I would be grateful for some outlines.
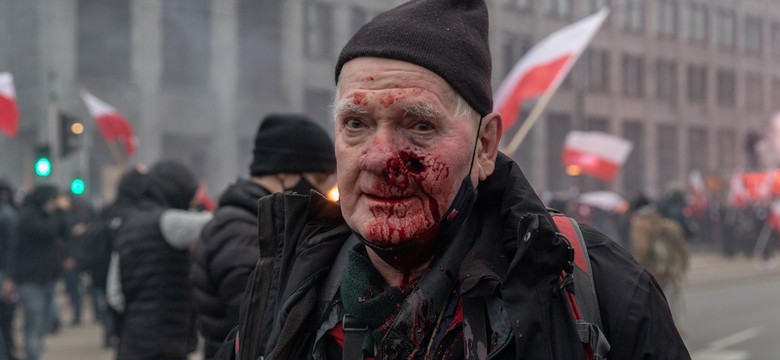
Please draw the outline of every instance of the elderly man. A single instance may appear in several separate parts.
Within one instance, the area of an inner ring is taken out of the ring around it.
[[[239,359],[363,359],[447,359],[470,358],[526,359],[584,359],[593,357],[580,339],[567,295],[561,292],[560,278],[571,258],[569,243],[560,238],[551,217],[514,162],[496,150],[502,133],[500,114],[492,112],[491,65],[488,41],[488,15],[484,1],[416,0],[379,15],[358,31],[340,53],[336,69],[335,146],[341,199],[338,208],[317,196],[274,195],[261,200],[258,219],[276,224],[276,228],[261,230],[259,236],[262,258],[249,282],[239,327],[237,353]],[[589,249],[603,330],[613,349],[605,355],[612,359],[689,359],[656,281],[614,242],[584,225],[582,231]]]

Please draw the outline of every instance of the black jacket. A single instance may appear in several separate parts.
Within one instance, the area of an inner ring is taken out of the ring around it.
[[[498,359],[585,359],[584,351],[576,333],[568,301],[554,291],[568,258],[567,246],[555,236],[551,218],[515,163],[505,156],[500,155],[493,175],[479,185],[479,198],[466,225],[476,227],[478,233],[471,251],[463,255],[459,277],[461,297],[483,301],[490,316],[486,329],[492,336],[487,352]],[[278,194],[261,200],[260,221],[274,225],[262,229],[259,237],[262,254],[276,254],[275,258],[261,258],[247,288],[238,329],[240,341],[239,359],[256,359],[259,354],[271,359],[311,358],[314,352],[325,356],[324,346],[319,346],[325,328],[338,322],[338,315],[322,310],[329,306],[338,283],[340,269],[332,268],[351,232],[343,222],[338,208],[322,199]],[[591,261],[604,331],[613,349],[606,356],[611,359],[691,359],[675,327],[660,288],[650,275],[615,243],[591,228],[582,226]],[[453,351],[448,358],[462,358],[462,352]]]
[[[211,359],[228,334],[238,320],[240,302],[248,278],[260,255],[257,245],[257,209],[258,199],[269,194],[267,190],[250,180],[240,180],[228,187],[219,199],[219,207],[215,210],[213,219],[204,228],[201,234],[201,241],[195,255],[190,278],[193,288],[193,296],[198,319],[198,327],[205,340],[205,359]]]
[[[38,206],[32,205],[23,205],[20,211],[18,221],[18,242],[13,256],[12,267],[9,271],[11,277],[18,283],[31,283],[42,284],[55,282],[62,270],[62,263],[65,252],[65,225],[63,213],[56,211],[48,213]]]
[[[121,226],[115,247],[120,257],[120,272],[122,288],[126,305],[117,356],[118,360],[141,359],[186,358],[187,354],[194,350],[197,340],[195,335],[194,314],[188,277],[190,265],[188,251],[173,248],[165,240],[159,226],[161,214],[168,208],[152,203],[143,203],[131,211],[129,216],[124,219],[125,223]]]

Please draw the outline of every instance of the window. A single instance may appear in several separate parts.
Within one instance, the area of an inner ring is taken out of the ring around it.
[[[762,22],[760,18],[755,16],[746,16],[745,20],[745,24],[744,41],[745,50],[749,52],[755,52],[760,53],[762,50]]]
[[[626,161],[622,170],[624,183],[625,193],[635,195],[644,191],[645,185],[644,181],[645,165],[645,138],[643,122],[639,120],[627,121],[623,124],[623,137],[633,143],[633,147]]]
[[[679,140],[676,126],[666,124],[658,125],[657,141],[658,157],[658,172],[659,184],[663,189],[671,182],[679,179],[678,169],[679,165]]]
[[[688,132],[688,167],[689,173],[697,170],[701,172],[705,172],[709,170],[709,165],[708,161],[709,149],[707,138],[707,133],[706,129],[698,127],[691,127]]]
[[[570,18],[572,14],[572,0],[545,0],[548,5],[547,11],[548,15],[556,17],[565,18]]]
[[[688,90],[688,99],[690,103],[702,103],[706,102],[707,96],[707,69],[703,66],[689,65],[687,70]]]
[[[506,76],[520,59],[531,47],[531,40],[527,37],[511,33],[505,33],[504,40],[502,48],[503,52],[503,64],[504,76]]]
[[[722,69],[717,71],[717,102],[719,106],[730,108],[734,107],[736,100],[736,77],[734,71]]]
[[[780,106],[780,79],[776,78],[772,78],[772,102],[773,106]]]
[[[361,7],[353,6],[351,9],[350,17],[352,34],[356,33],[361,27],[369,21],[369,15],[367,10]]]
[[[506,3],[507,7],[519,10],[530,10],[532,6],[532,0],[506,0]]]
[[[78,31],[77,35],[78,49],[77,71],[79,77],[90,78],[103,78],[115,80],[130,80],[130,2],[119,0],[80,0],[78,4],[78,13],[81,20],[77,21]]]
[[[330,133],[333,126],[329,126],[332,122],[333,117],[331,112],[331,108],[333,97],[333,93],[329,90],[324,90],[307,88],[304,93],[304,99],[305,103],[304,108],[305,113],[310,116],[313,121],[318,123]]]
[[[550,191],[560,191],[568,189],[568,176],[565,172],[565,170],[561,163],[562,150],[565,138],[571,129],[571,120],[569,116],[565,114],[561,114],[549,113],[547,121],[547,159],[547,181]]]
[[[721,10],[716,14],[715,29],[715,39],[718,46],[722,48],[732,48],[735,46],[736,32],[736,17],[732,11]]]
[[[622,61],[622,88],[624,96],[635,97],[644,97],[644,59],[638,56],[624,55]]]
[[[255,0],[239,0],[237,4],[238,8],[237,14],[238,30],[237,44],[238,48],[237,64],[238,68],[237,87],[240,94],[245,94],[244,99],[256,99],[261,98],[278,99],[281,82],[281,60],[280,56],[281,36],[281,6],[281,2],[275,1],[261,3]]]
[[[677,93],[677,66],[675,62],[666,60],[659,59],[656,64],[656,97],[661,101],[671,104],[676,103]]]
[[[736,145],[736,137],[733,130],[721,130],[718,134],[718,143],[717,143],[719,167],[722,171],[730,172],[736,168],[736,156],[737,152]]]
[[[585,72],[587,89],[593,92],[609,92],[610,86],[610,53],[606,50],[590,49],[585,52],[585,58],[586,74]]]
[[[610,0],[586,0],[586,14],[589,15],[594,13],[605,7],[609,7],[610,5]],[[609,20],[609,16],[605,21],[606,22],[610,21]]]
[[[332,36],[333,32],[332,9],[330,4],[309,1],[305,3],[304,14],[305,27],[304,36],[305,55],[310,58],[325,59],[332,59],[333,40]]]
[[[162,22],[163,32],[163,70],[162,79],[164,84],[196,88],[200,88],[208,85],[210,78],[210,16],[211,2],[206,0],[171,0],[162,2],[163,14]]]
[[[668,37],[673,37],[676,35],[677,13],[677,0],[658,0],[656,3],[656,30],[658,35]]]
[[[771,26],[771,40],[772,52],[776,55],[780,55],[780,23],[777,22],[773,22]]]
[[[644,30],[645,25],[645,21],[644,17],[645,13],[645,0],[622,0],[623,29],[630,30],[636,32],[640,32]]]
[[[699,42],[703,43],[707,41],[707,12],[704,4],[692,3],[687,7],[686,28],[686,35],[688,39],[694,42]]]
[[[763,110],[763,99],[764,95],[763,86],[763,81],[760,74],[756,73],[750,73],[746,75],[746,90],[745,94],[746,98],[746,108],[750,110]]]

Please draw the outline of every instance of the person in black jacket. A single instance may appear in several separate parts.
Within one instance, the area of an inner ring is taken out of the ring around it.
[[[18,243],[18,211],[14,196],[14,191],[12,185],[4,179],[0,179],[0,285],[2,285],[2,289],[0,293],[0,335],[2,335],[0,349],[4,353],[0,354],[0,359],[12,359],[15,352],[15,343],[12,324],[15,310],[16,294],[14,286],[11,281],[6,281],[6,277],[11,266],[13,251],[16,247]]]
[[[338,206],[314,194],[308,196],[277,194],[260,199],[258,220],[273,226],[259,228],[260,259],[248,285],[237,330],[238,359],[429,359],[494,359],[585,360],[594,349],[608,359],[690,359],[657,282],[616,243],[589,227],[580,227],[592,266],[596,306],[601,313],[601,328],[612,349],[593,339],[598,327],[582,328],[575,320],[568,280],[580,273],[573,269],[578,239],[562,236],[550,215],[513,160],[497,151],[502,132],[502,115],[493,111],[487,6],[483,0],[412,0],[377,16],[356,32],[340,53],[336,68],[335,143],[340,200]]]
[[[69,208],[67,198],[59,194],[58,189],[50,185],[39,185],[31,193],[26,196],[19,214],[18,231],[19,241],[13,256],[14,260],[8,275],[17,288],[24,315],[24,329],[26,360],[39,360],[43,349],[43,339],[50,321],[55,282],[61,273],[63,257],[66,251],[65,247],[66,229],[63,211]]]
[[[198,186],[194,176],[188,168],[176,161],[160,161],[150,168],[144,183],[142,199],[128,211],[119,230],[115,245],[120,260],[119,267],[125,304],[123,322],[117,354],[118,360],[137,359],[152,359],[183,360],[194,350],[197,340],[195,336],[194,316],[188,276],[190,267],[189,244],[170,242],[165,235],[166,229],[161,220],[171,209],[185,210],[190,207]],[[187,229],[171,229],[168,231],[190,231]]]
[[[311,189],[325,193],[328,179],[335,173],[335,159],[333,142],[322,128],[302,115],[286,114],[268,115],[262,122],[255,137],[252,163],[249,168],[251,179],[239,179],[225,190],[221,196],[212,221],[204,228],[191,273],[195,306],[198,314],[198,327],[205,340],[204,359],[212,359],[227,335],[238,319],[240,301],[250,273],[260,256],[257,244],[257,200],[264,196],[288,190],[307,195]],[[300,141],[288,141],[295,137]]]

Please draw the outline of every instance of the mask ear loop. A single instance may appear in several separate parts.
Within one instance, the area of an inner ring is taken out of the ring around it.
[[[483,118],[481,115],[478,123],[477,132],[472,152],[472,156],[470,165],[469,170],[466,178],[470,180],[472,173],[476,155],[477,147],[479,141],[481,129],[481,125],[483,120]]]

